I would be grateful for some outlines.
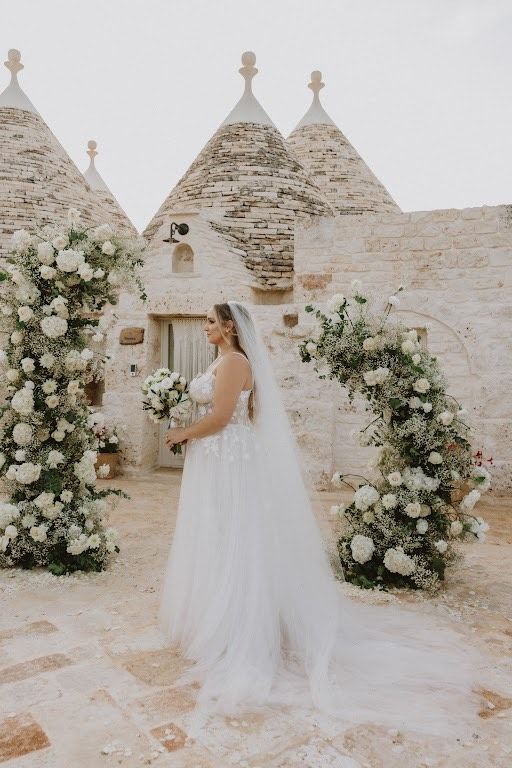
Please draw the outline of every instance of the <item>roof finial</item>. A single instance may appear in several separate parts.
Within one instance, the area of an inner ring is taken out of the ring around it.
[[[10,49],[8,52],[8,60],[4,63],[7,68],[11,73],[12,78],[11,82],[17,82],[17,73],[25,67],[21,62],[21,54],[19,50],[15,49]]]
[[[256,62],[256,57],[255,52],[247,51],[242,54],[241,60],[243,66],[239,69],[239,73],[245,78],[245,88],[246,92],[252,92],[252,80],[259,70],[254,66]]]
[[[97,146],[97,142],[94,140],[89,140],[88,143],[88,147],[87,154],[89,155],[90,159],[90,165],[94,167],[94,160],[95,156],[99,153],[96,150]]]
[[[311,81],[307,86],[313,91],[314,95],[314,99],[318,99],[319,97],[318,95],[321,89],[325,87],[325,83],[322,82],[322,73],[319,71],[312,71],[311,74]]]

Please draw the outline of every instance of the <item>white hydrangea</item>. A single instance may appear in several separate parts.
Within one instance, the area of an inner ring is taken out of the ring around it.
[[[53,263],[55,259],[55,255],[53,246],[48,242],[43,242],[38,244],[37,249],[37,253],[39,261],[44,265],[49,265]]]
[[[413,390],[420,394],[424,394],[430,390],[430,385],[429,381],[425,378],[419,378],[414,382],[413,386]]]
[[[94,485],[96,478],[96,474],[94,466],[96,458],[96,452],[86,451],[80,460],[74,464],[74,473],[81,483],[90,485]],[[93,459],[90,454],[94,457]]]
[[[454,413],[450,411],[444,411],[439,414],[438,413],[437,419],[441,424],[445,426],[449,426],[453,421],[454,417]]]
[[[21,415],[26,416],[33,412],[34,406],[34,400],[32,391],[28,388],[25,387],[17,391],[13,396],[11,400],[11,408]]]
[[[417,354],[412,355],[412,361],[415,365],[419,365],[421,361],[421,356],[419,353],[415,353]]]
[[[66,319],[56,316],[47,316],[40,321],[40,325],[43,332],[48,338],[57,338],[65,335],[68,329],[68,324]]]
[[[437,550],[440,554],[444,554],[447,550],[448,549],[448,545],[446,541],[441,539],[435,542],[434,545]]]
[[[70,273],[72,272],[76,272],[80,264],[84,263],[84,252],[70,248],[67,249],[59,251],[56,261],[58,268],[62,271]]]
[[[338,312],[343,306],[346,300],[343,294],[336,294],[331,297],[328,303],[328,311],[332,313]]]
[[[374,522],[375,520],[375,515],[373,511],[372,510],[368,510],[364,512],[363,511],[362,518],[364,523],[366,524],[370,524]]]
[[[49,353],[44,353],[39,360],[40,365],[45,368],[47,369],[51,368],[54,364],[55,362],[55,358],[53,354]]]
[[[359,511],[365,511],[379,500],[380,496],[377,490],[373,486],[367,485],[362,486],[355,492],[353,500],[356,507]]]
[[[402,476],[400,472],[398,471],[394,471],[389,474],[388,473],[387,479],[390,485],[394,487],[399,487],[402,483]]]
[[[65,463],[65,457],[63,453],[57,450],[51,450],[48,455],[47,462],[48,467],[54,469],[59,465]]]
[[[416,529],[419,534],[425,534],[429,527],[428,522],[424,519],[419,519],[416,524]]]
[[[77,350],[70,350],[66,355],[64,362],[66,369],[70,371],[80,371],[84,370],[87,366],[87,361],[82,358],[80,352]]]
[[[411,355],[415,352],[416,346],[414,342],[410,339],[405,340],[407,341],[402,342],[401,347],[402,352],[405,354]]]
[[[32,514],[28,514],[24,515],[21,521],[23,527],[26,529],[30,528],[35,525],[36,521],[36,516]]]
[[[47,280],[51,280],[55,278],[57,274],[56,269],[51,266],[46,265],[42,265],[39,269],[40,274],[43,279]]]
[[[357,533],[352,539],[350,545],[353,559],[358,563],[363,564],[370,561],[375,551],[375,546],[373,540],[369,537],[358,534]]]
[[[47,538],[47,532],[48,528],[45,524],[37,526],[32,526],[29,531],[30,535],[34,541],[40,542],[44,542]]]
[[[394,548],[390,548],[385,552],[384,559],[384,565],[390,572],[399,574],[405,576],[410,576],[416,571],[416,566],[414,560],[405,553],[402,547],[398,547]]]
[[[80,352],[80,356],[82,360],[89,361],[94,358],[94,353],[91,349],[86,347]]]
[[[394,509],[397,505],[397,498],[395,494],[389,493],[382,496],[382,504],[386,510]]]
[[[26,451],[23,449],[19,449],[17,450],[16,450],[14,455],[16,462],[22,463],[21,462],[25,461],[26,455]]]
[[[25,484],[27,485],[37,481],[39,479],[42,468],[40,464],[35,464],[31,462],[25,462],[16,468],[15,478],[18,483]]]

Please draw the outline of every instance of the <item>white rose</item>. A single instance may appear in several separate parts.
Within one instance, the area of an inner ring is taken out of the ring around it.
[[[25,446],[31,443],[33,436],[33,431],[31,425],[21,422],[14,426],[12,435],[13,439],[16,444],[21,446]]]
[[[436,549],[437,549],[439,553],[443,554],[447,551],[448,545],[446,541],[442,540],[437,540],[434,545]]]
[[[364,523],[366,524],[370,524],[374,522],[375,521],[375,517],[374,513],[370,510],[363,512],[362,517]]]
[[[40,325],[43,332],[48,338],[57,338],[63,336],[67,332],[68,324],[66,319],[55,316],[51,316],[41,319]]]
[[[104,277],[105,273],[103,269],[99,268],[100,269],[96,269],[93,274],[93,277],[97,279],[100,279]]]
[[[419,364],[421,361],[421,355],[417,353],[412,356],[412,361],[415,365],[419,365]]]
[[[441,424],[445,426],[449,426],[453,421],[454,417],[453,413],[449,411],[444,411],[438,415],[437,419]]]
[[[354,493],[354,504],[359,511],[365,511],[380,499],[380,495],[374,487],[369,485],[363,485]]]
[[[419,519],[416,524],[416,529],[419,534],[423,534],[427,531],[429,526],[427,521],[423,519]]]
[[[64,249],[68,244],[69,241],[67,235],[61,234],[55,238],[52,242],[53,247],[58,250]]]
[[[431,507],[428,505],[422,503],[420,506],[421,508],[420,517],[426,517],[430,515],[431,513]]]
[[[26,455],[26,451],[22,449],[19,449],[15,451],[15,459],[16,461],[21,463],[21,462],[25,461]]]
[[[401,485],[402,483],[402,477],[400,472],[396,471],[394,471],[387,476],[387,479],[390,485],[393,486],[397,487]]]
[[[417,396],[409,398],[408,403],[409,407],[414,410],[419,408],[422,407],[422,401]]]
[[[374,386],[377,384],[377,380],[375,371],[371,370],[372,371],[367,371],[363,373],[363,377],[365,382],[368,386]]]
[[[24,334],[20,331],[13,331],[10,336],[11,343],[16,346],[20,345],[23,341],[24,337]]]
[[[41,470],[41,465],[37,464],[34,464],[30,462],[27,462],[20,465],[16,470],[16,481],[22,484],[30,484],[38,480],[40,476]]]
[[[432,451],[429,456],[428,459],[429,462],[435,465],[441,464],[443,462],[443,458],[440,453],[436,452],[437,451]]]
[[[397,504],[397,498],[395,494],[390,493],[382,496],[382,503],[385,509],[389,510],[395,508]]]
[[[12,539],[16,538],[18,534],[18,530],[13,524],[9,525],[5,528],[4,535],[10,539]]]
[[[38,243],[37,250],[37,254],[40,262],[44,265],[49,265],[54,262],[55,258],[54,250],[52,246],[49,242]]]
[[[114,234],[112,229],[109,224],[102,224],[93,230],[90,236],[93,241],[102,243],[110,239],[110,237]]]
[[[27,305],[23,305],[18,308],[18,317],[21,322],[29,322],[32,318],[34,313],[31,307]]]
[[[34,360],[31,358],[23,358],[21,361],[21,366],[23,370],[26,374],[32,373],[35,369]]]
[[[450,532],[452,536],[456,537],[460,535],[462,533],[463,529],[463,525],[461,521],[457,520],[456,520],[451,523],[450,528]]]
[[[363,349],[366,351],[370,352],[375,351],[378,347],[378,340],[374,337],[367,337],[363,342]]]
[[[48,455],[47,459],[47,463],[50,468],[57,468],[58,465],[64,463],[65,459],[64,454],[57,450],[51,450]]]
[[[15,382],[19,378],[20,374],[18,370],[14,369],[8,369],[5,374],[7,380],[11,382]]]
[[[431,402],[426,402],[422,404],[422,408],[425,413],[427,413],[431,412],[433,407]]]
[[[33,526],[30,530],[30,535],[34,541],[41,542],[45,541],[47,537],[47,525],[40,525],[38,526]]]
[[[54,279],[57,273],[57,272],[52,266],[42,265],[39,269],[40,274],[43,279],[48,280]]]
[[[94,275],[94,271],[88,264],[84,263],[78,266],[78,273],[82,279],[86,282],[90,281]]]
[[[416,563],[404,552],[402,547],[397,547],[395,548],[390,548],[385,552],[384,561],[384,565],[390,572],[397,573],[404,576],[410,576],[416,569]]]
[[[480,500],[481,496],[480,492],[477,490],[473,490],[463,498],[460,504],[460,508],[464,511],[469,511],[473,509],[476,503]]]
[[[408,504],[407,504],[405,508],[405,512],[408,516],[412,518],[416,518],[420,517],[421,513],[421,504],[418,502],[413,502]]]
[[[315,343],[311,341],[307,343],[305,348],[308,353],[308,354],[313,355],[316,353],[317,347]]]
[[[81,391],[80,390],[80,386],[81,384],[80,380],[71,380],[68,384],[67,388],[67,392],[70,394],[76,394]]]
[[[413,390],[421,394],[425,394],[430,388],[430,384],[426,378],[420,378],[414,382],[413,386]]]
[[[112,242],[108,241],[104,242],[101,249],[103,254],[110,256],[114,255],[116,251],[116,249]]]
[[[375,546],[373,540],[369,537],[358,534],[356,534],[352,539],[350,546],[353,557],[356,562],[363,564],[371,560],[375,550]]]
[[[41,510],[43,510],[53,505],[55,497],[54,493],[42,491],[34,500],[34,504]]]
[[[48,407],[48,408],[52,409],[58,406],[59,402],[59,398],[57,395],[53,394],[45,398],[45,402]]]

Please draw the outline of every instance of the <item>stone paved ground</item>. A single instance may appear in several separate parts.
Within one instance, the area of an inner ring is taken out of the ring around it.
[[[148,765],[185,768],[224,768],[233,764],[253,768],[317,767],[356,768],[508,768],[512,763],[512,599],[510,497],[491,498],[480,509],[491,524],[491,534],[485,544],[466,547],[465,562],[453,569],[446,589],[433,599],[414,594],[400,598],[425,615],[445,616],[483,656],[485,681],[479,693],[480,711],[475,710],[474,729],[457,739],[425,738],[410,732],[395,732],[371,723],[341,731],[339,721],[310,713],[285,711],[237,719],[219,718],[204,746],[185,740],[195,690],[173,691],[172,684],[184,664],[178,655],[160,645],[154,630],[159,587],[174,523],[180,476],[174,472],[160,471],[141,479],[113,481],[131,494],[131,501],[123,501],[113,517],[122,534],[122,554],[108,573],[59,578],[43,573],[13,571],[0,573],[1,616],[0,637],[0,763],[17,768],[86,768]],[[315,503],[324,532],[331,535],[328,511],[335,495],[325,493],[317,495]],[[356,599],[374,599],[371,594],[357,592]]]

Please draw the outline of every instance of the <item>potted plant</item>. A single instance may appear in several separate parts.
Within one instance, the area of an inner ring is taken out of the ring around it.
[[[121,453],[120,443],[121,437],[121,428],[117,425],[106,425],[104,415],[100,412],[93,412],[89,420],[90,425],[97,442],[97,446],[98,455],[95,464],[96,473],[98,477],[108,479],[115,477],[119,474]]]

